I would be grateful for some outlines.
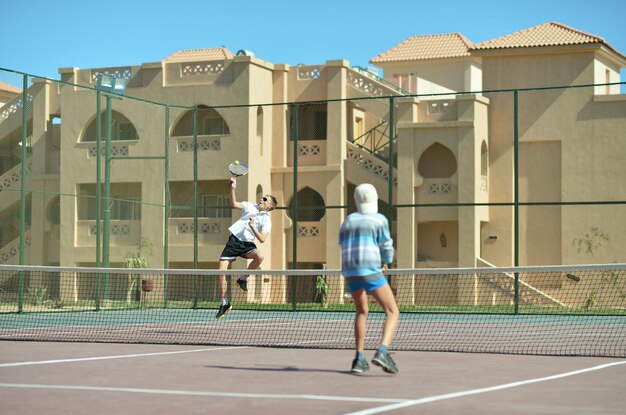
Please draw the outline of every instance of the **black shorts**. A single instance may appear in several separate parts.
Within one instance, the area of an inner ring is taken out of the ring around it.
[[[257,247],[254,242],[242,241],[231,234],[224,249],[223,250],[220,257],[220,260],[226,260],[232,262],[238,257],[246,258],[249,253],[257,249]]]

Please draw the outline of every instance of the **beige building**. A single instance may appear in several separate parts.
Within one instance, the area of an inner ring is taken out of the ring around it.
[[[200,268],[215,268],[231,222],[239,216],[218,207],[227,203],[227,162],[237,159],[248,162],[252,173],[240,180],[238,199],[255,201],[262,194],[273,193],[283,206],[290,206],[298,188],[298,205],[318,206],[298,213],[295,232],[290,210],[273,211],[273,232],[263,247],[265,270],[293,267],[293,235],[297,235],[297,268],[339,268],[338,230],[347,210],[334,207],[352,204],[352,189],[359,183],[370,182],[378,188],[384,214],[392,193],[397,209],[392,225],[399,268],[505,266],[518,265],[625,262],[626,210],[623,204],[570,206],[569,202],[623,201],[626,194],[626,97],[617,85],[552,89],[539,88],[600,84],[620,82],[620,69],[626,67],[626,57],[602,38],[553,22],[477,44],[459,34],[413,36],[370,60],[383,71],[380,77],[372,70],[352,67],[346,60],[332,60],[319,65],[295,66],[268,63],[243,50],[235,55],[224,48],[180,51],[158,62],[125,67],[59,70],[63,83],[35,79],[28,91],[28,158],[21,160],[21,95],[11,99],[0,111],[0,263],[19,263],[19,209],[22,162],[27,163],[28,198],[25,264],[83,266],[96,264],[96,105],[95,82],[99,74],[111,74],[128,80],[126,95],[140,99],[111,99],[113,123],[111,181],[111,215],[110,264],[116,266],[145,239],[155,248],[149,259],[151,267],[193,268],[196,257]],[[193,111],[176,106],[197,106],[198,251],[194,254],[194,173]],[[590,257],[578,251],[572,242],[588,234],[597,228],[611,237]],[[391,192],[387,159],[391,130],[398,136],[391,149],[397,156]],[[256,288],[256,300],[269,301],[269,288]],[[169,221],[163,215],[167,192],[172,208]],[[294,144],[297,137],[297,178],[294,182]],[[169,171],[162,159],[169,148]],[[516,220],[514,200],[522,203]],[[409,301],[420,302],[417,292]],[[162,249],[167,234],[168,251]],[[401,289],[416,290],[410,283]],[[297,106],[282,103],[308,102]],[[462,292],[457,301],[467,301]],[[526,203],[556,202],[552,205]]]

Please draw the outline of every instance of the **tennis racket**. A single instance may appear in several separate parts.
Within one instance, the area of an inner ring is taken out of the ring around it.
[[[228,168],[231,174],[236,177],[242,176],[247,174],[248,172],[248,166],[236,160],[235,162],[231,163],[230,164]]]

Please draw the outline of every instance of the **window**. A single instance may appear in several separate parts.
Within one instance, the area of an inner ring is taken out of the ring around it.
[[[121,122],[119,123],[118,134],[119,140],[135,140],[136,138],[136,131],[134,127],[131,123],[127,122]]]
[[[203,119],[203,131],[200,132],[204,135],[221,135],[229,133],[228,128],[225,122],[221,117],[217,116],[208,116]]]
[[[111,201],[110,216],[111,220],[141,220],[141,185],[134,183],[113,183],[111,186]],[[78,220],[96,220],[96,188],[95,184],[79,184],[77,190],[78,197],[77,204],[77,214]],[[104,189],[101,190],[101,207],[100,211],[103,219],[105,206]]]
[[[138,140],[139,138],[136,130],[133,124],[123,115],[116,111],[112,111],[111,132],[111,138],[113,141],[124,140]],[[97,140],[96,129],[96,118],[94,118],[88,126],[82,137],[82,142],[94,142]],[[107,125],[106,113],[103,113],[101,117],[101,140],[106,139],[108,126]]]
[[[424,178],[448,178],[453,176],[457,170],[457,165],[456,158],[453,152],[445,146],[439,143],[435,143],[424,151],[418,163],[418,173]]]
[[[261,106],[259,106],[257,110],[257,121],[256,125],[257,133],[257,138],[259,142],[260,155],[262,156],[263,154],[263,135],[264,129],[263,110]]]
[[[314,139],[326,139],[327,131],[327,111],[317,111],[315,114],[315,134]]]
[[[353,134],[353,140],[354,144],[358,145],[362,145],[364,130],[364,122],[363,118],[359,117],[355,117],[354,119]]]
[[[417,78],[416,74],[412,73],[403,73],[401,74],[394,74],[392,78],[394,84],[398,86],[403,90],[412,94],[417,94]]]
[[[485,141],[483,141],[481,145],[481,175],[483,176],[487,176],[488,174],[488,152],[487,145]]]
[[[298,129],[297,134],[299,140],[327,140],[327,108],[326,104],[302,104],[304,105],[292,106],[290,109],[290,140],[294,140],[296,135],[295,122],[295,116],[297,111]]]
[[[230,134],[229,126],[219,113],[213,109],[203,105],[199,105],[197,112],[197,135],[226,135]],[[194,110],[187,110],[173,128],[172,136],[176,137],[181,136],[194,136]]]
[[[141,204],[138,198],[123,197],[119,199],[113,200],[111,208],[111,219],[118,220],[141,220]]]
[[[231,209],[229,204],[230,200],[230,195],[210,194],[202,195],[202,200],[201,215],[199,216],[210,218],[231,218]]]
[[[309,187],[306,187],[298,192],[298,209],[296,213],[298,221],[307,221],[318,222],[325,214],[325,203],[323,197],[316,191]],[[289,204],[289,209],[286,214],[293,219],[293,198]]]

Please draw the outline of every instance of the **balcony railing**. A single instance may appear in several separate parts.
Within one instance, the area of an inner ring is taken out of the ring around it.
[[[410,92],[403,89],[399,86],[393,83],[388,81],[381,77],[373,73],[362,67],[358,66],[353,66],[352,69],[368,77],[373,79],[378,82],[385,85],[391,89],[396,91],[402,95],[410,95]]]
[[[17,184],[21,183],[21,171],[22,167],[21,163],[20,163],[9,170],[5,173],[0,176],[0,192],[6,189],[11,188],[15,188]],[[27,173],[32,173],[32,160],[30,156],[27,160]]]
[[[369,73],[365,74],[356,69],[348,69],[347,74],[347,84],[370,96],[378,97],[385,96],[393,96],[404,95],[400,88],[394,84],[390,83],[379,77],[374,78],[372,74]]]
[[[22,94],[18,95],[20,96],[14,98],[13,101],[3,106],[0,111],[0,123],[17,114],[21,115],[23,106]],[[27,105],[30,105],[34,97],[30,94],[27,94]]]
[[[20,237],[17,237],[9,243],[0,249],[0,264],[17,264],[20,251]],[[31,245],[31,232],[29,228],[25,233],[25,246],[28,247]]]
[[[206,245],[223,244],[228,233],[228,229],[232,223],[231,217],[225,218],[204,218],[198,218],[198,233],[199,239],[198,241],[200,245]],[[190,217],[186,218],[170,218],[168,222],[169,233],[169,244],[172,246],[193,246],[194,230],[194,219]]]
[[[198,151],[221,151],[221,140],[225,137],[221,135],[198,135],[197,138],[198,147]],[[176,148],[178,152],[193,152],[194,146],[194,140],[193,136],[175,136],[171,138],[176,141]]]

